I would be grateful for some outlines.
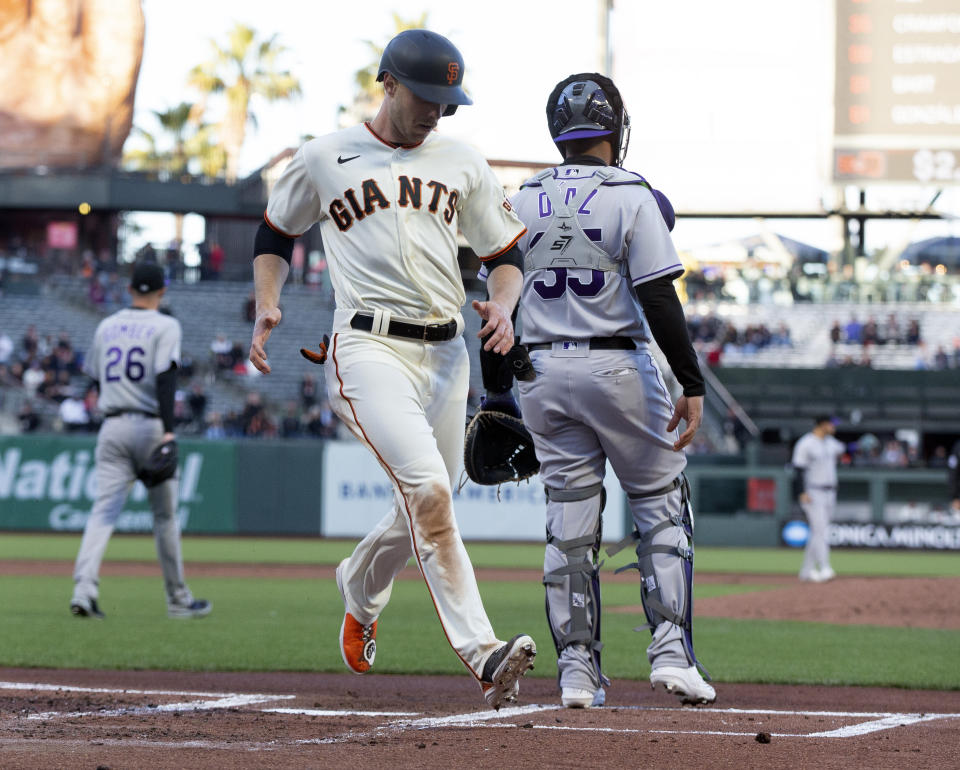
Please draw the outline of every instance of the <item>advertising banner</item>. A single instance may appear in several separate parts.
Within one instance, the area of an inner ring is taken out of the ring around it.
[[[324,457],[324,502],[321,529],[324,536],[360,538],[367,534],[390,509],[394,498],[393,487],[382,468],[369,451],[358,442],[328,442]],[[463,540],[510,540],[539,542],[545,539],[545,494],[538,476],[526,482],[503,485],[499,488],[476,485],[468,480],[459,493],[455,490],[453,504]],[[608,467],[605,483],[607,500],[603,515],[603,538],[605,542],[617,541],[624,536],[624,497],[616,478]]]
[[[95,436],[0,436],[0,529],[23,530],[82,531],[96,495],[96,477],[94,465]],[[232,533],[236,531],[234,446],[227,443],[179,441],[180,466],[177,514],[184,532],[207,533]],[[118,532],[152,532],[152,519],[145,487],[135,481],[116,526]]]

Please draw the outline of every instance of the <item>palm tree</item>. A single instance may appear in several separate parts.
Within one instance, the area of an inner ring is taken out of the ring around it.
[[[211,40],[212,56],[208,61],[196,66],[191,70],[188,83],[201,91],[201,109],[205,107],[207,98],[214,94],[223,94],[226,98],[226,112],[220,126],[220,136],[227,158],[226,171],[227,181],[235,181],[238,174],[239,161],[248,122],[256,122],[250,110],[250,100],[255,94],[271,102],[296,96],[301,93],[300,81],[288,70],[279,69],[278,59],[287,49],[276,41],[276,35],[260,40],[253,28],[237,23],[229,33],[225,46]]]
[[[369,64],[356,72],[354,77],[357,87],[357,92],[351,105],[341,105],[340,110],[340,126],[343,127],[373,119],[383,99],[382,89],[377,79],[384,47],[367,40],[363,42],[370,48],[372,58]],[[409,29],[426,28],[428,15],[425,11],[417,20],[406,20],[393,12],[394,35]]]

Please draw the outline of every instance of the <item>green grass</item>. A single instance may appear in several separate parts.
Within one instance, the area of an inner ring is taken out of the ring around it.
[[[351,552],[356,541],[315,539],[216,537],[186,536],[183,541],[184,561],[258,564],[273,563],[334,565]],[[960,558],[951,553],[853,551],[835,549],[831,554],[835,569],[842,575],[881,576],[960,577]],[[697,547],[696,569],[703,572],[772,574],[796,574],[803,554],[797,549]],[[80,542],[80,534],[31,534],[0,532],[0,559],[73,561]],[[470,542],[466,545],[475,567],[490,568],[542,567],[543,545],[527,543],[514,544]],[[114,535],[109,544],[105,560],[154,562],[156,556],[152,537],[141,535]],[[606,559],[605,569],[615,569],[636,559],[630,548]]]
[[[67,608],[72,585],[69,577],[31,576],[1,577],[0,666],[128,669],[344,671],[337,643],[343,606],[333,581],[250,578],[190,578],[193,592],[214,601],[214,613],[202,620],[171,620],[166,617],[162,585],[158,577],[105,577],[101,583],[101,605],[108,617],[105,621],[73,618]],[[698,655],[718,682],[897,686],[907,688],[960,689],[960,631],[833,625],[818,623],[698,618],[695,628]],[[444,638],[421,581],[398,581],[378,631],[378,673],[461,673],[463,668]],[[352,541],[187,537],[183,545],[190,579],[189,561],[334,564],[352,549]],[[645,653],[650,633],[631,631],[643,622],[637,586],[611,582],[604,585],[604,669],[613,679],[643,679],[650,673]],[[523,630],[534,635],[540,650],[535,676],[555,676],[555,654],[543,612],[542,585],[534,581],[481,583],[486,609],[496,629],[504,636]],[[960,570],[956,556],[921,553],[836,552],[835,565],[840,574],[956,576]],[[799,552],[784,549],[698,549],[697,569],[714,572],[794,573],[799,565]],[[74,560],[80,535],[0,535],[0,559]],[[540,567],[543,552],[540,545],[469,544],[475,566]],[[156,562],[151,537],[119,535],[111,540],[107,559]],[[696,598],[765,590],[768,586],[707,583],[696,586]],[[618,554],[603,570],[628,562],[630,555]],[[628,613],[610,612],[616,607],[634,608]]]

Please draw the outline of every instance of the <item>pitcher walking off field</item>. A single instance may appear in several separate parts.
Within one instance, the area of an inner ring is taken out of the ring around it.
[[[176,370],[180,359],[181,329],[178,320],[157,311],[165,291],[163,270],[156,263],[140,262],[134,267],[130,287],[132,305],[100,321],[84,363],[84,371],[99,383],[99,406],[105,417],[98,435],[96,450],[96,498],[84,532],[74,571],[75,586],[70,606],[73,615],[104,617],[99,607],[99,570],[110,537],[134,481],[143,474],[157,445],[174,446],[173,421]],[[157,552],[164,579],[168,616],[176,618],[203,617],[211,611],[210,601],[194,598],[184,580],[178,520],[176,516],[177,478],[171,478],[148,487]]]

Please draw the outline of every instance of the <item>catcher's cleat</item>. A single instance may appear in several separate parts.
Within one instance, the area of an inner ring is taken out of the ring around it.
[[[105,614],[100,610],[95,599],[72,599],[70,606],[70,611],[74,616],[83,617],[93,617],[101,619],[105,618]]]
[[[208,600],[202,599],[194,599],[188,604],[178,604],[172,603],[168,605],[167,613],[170,618],[184,619],[206,617],[212,610],[212,605]]]
[[[595,691],[588,689],[572,687],[563,687],[561,693],[561,703],[566,708],[586,708],[603,706],[605,701],[605,692],[602,687]]]
[[[504,702],[515,701],[519,690],[519,679],[529,670],[533,668],[533,662],[536,655],[536,646],[532,638],[524,634],[518,634],[493,652],[485,663],[480,683],[485,701],[492,709],[499,710]]]
[[[667,666],[654,669],[650,675],[651,686],[655,689],[658,684],[662,684],[667,692],[678,696],[682,703],[691,705],[713,703],[716,698],[716,691],[703,678],[695,666],[684,668]]]
[[[349,611],[345,610],[344,618],[341,626],[339,639],[342,658],[349,669],[357,674],[363,674],[370,670],[374,662],[376,651],[376,640],[377,620],[368,625],[364,625],[357,621]],[[341,569],[347,560],[345,559],[337,566],[336,575],[337,586],[346,606],[346,600],[342,584]]]

